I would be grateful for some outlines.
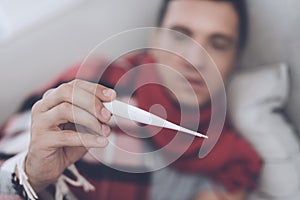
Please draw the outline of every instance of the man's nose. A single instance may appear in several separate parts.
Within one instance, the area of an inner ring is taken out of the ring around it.
[[[204,48],[199,45],[193,44],[193,45],[186,49],[185,54],[185,58],[192,66],[192,67],[197,69],[198,70],[204,70],[207,64],[207,62],[209,59],[209,57],[206,52]]]

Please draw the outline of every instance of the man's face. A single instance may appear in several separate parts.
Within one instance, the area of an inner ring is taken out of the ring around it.
[[[178,35],[173,36],[168,42],[157,34],[154,40],[157,43],[166,43],[176,49],[180,48],[182,57],[166,51],[159,51],[155,50],[151,51],[157,62],[170,67],[176,71],[184,77],[185,81],[175,73],[169,73],[165,68],[161,67],[158,71],[164,85],[171,90],[174,94],[170,94],[172,98],[179,98],[180,102],[188,106],[203,105],[209,101],[211,96],[216,95],[223,85],[216,81],[216,75],[212,69],[216,66],[225,82],[235,64],[238,42],[238,17],[236,12],[231,3],[224,1],[192,0],[174,0],[169,3],[168,9],[162,23],[162,28],[166,28],[183,33],[194,40],[203,47],[203,49],[184,43],[185,38]],[[207,83],[209,85],[212,92],[208,92]],[[196,93],[197,102],[192,99]],[[194,94],[190,88],[194,90]]]

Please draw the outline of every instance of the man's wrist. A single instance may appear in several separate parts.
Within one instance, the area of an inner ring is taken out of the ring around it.
[[[24,187],[24,186],[20,184],[20,181],[17,175],[17,173],[12,173],[11,181],[13,185],[14,190],[15,190],[18,195],[25,200],[38,200],[38,198],[31,199],[28,194],[28,193]]]

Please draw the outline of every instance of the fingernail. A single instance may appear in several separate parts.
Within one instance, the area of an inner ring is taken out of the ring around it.
[[[101,111],[101,115],[106,119],[108,119],[111,115],[111,114],[107,109],[103,107]]]
[[[115,91],[111,89],[107,89],[103,90],[103,92],[104,96],[109,97],[114,97],[115,95]]]
[[[103,145],[104,144],[108,143],[107,142],[107,139],[102,137],[98,137],[97,140],[98,143]]]
[[[107,125],[102,125],[102,129],[101,127],[102,131],[102,134],[107,137],[108,135],[109,137],[110,129]]]

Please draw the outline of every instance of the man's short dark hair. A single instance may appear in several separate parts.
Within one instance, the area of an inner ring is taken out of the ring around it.
[[[247,39],[248,31],[248,18],[247,5],[245,0],[210,0],[213,1],[226,1],[232,3],[238,15],[239,19],[239,48],[242,49],[245,47]],[[170,2],[175,0],[163,0],[163,1],[159,14],[157,22],[157,25],[160,27],[162,24],[164,18],[167,11],[168,5]]]

